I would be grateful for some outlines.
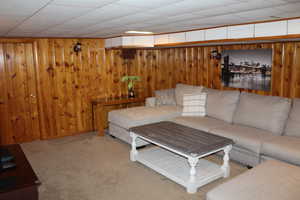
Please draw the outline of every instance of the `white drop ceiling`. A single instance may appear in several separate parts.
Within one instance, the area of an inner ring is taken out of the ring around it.
[[[279,18],[300,17],[300,0],[2,0],[0,8],[0,37],[71,37],[98,38],[111,37],[121,35],[130,30],[141,31],[150,31],[156,33],[160,33],[178,31],[201,28],[206,28],[224,25],[243,23],[264,20],[270,20]]]

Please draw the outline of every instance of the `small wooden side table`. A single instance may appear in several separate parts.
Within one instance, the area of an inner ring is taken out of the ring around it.
[[[95,126],[94,107],[96,106],[100,106],[103,111],[106,106],[121,105],[127,105],[138,103],[144,103],[145,101],[145,97],[137,97],[133,98],[125,97],[115,97],[113,98],[101,98],[93,99],[91,100],[92,110],[92,122],[93,130],[95,130]],[[99,123],[98,128],[98,135],[100,136],[104,136],[105,123]]]

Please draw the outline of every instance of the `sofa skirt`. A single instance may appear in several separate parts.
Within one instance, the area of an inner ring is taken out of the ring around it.
[[[132,141],[132,139],[128,130],[113,123],[109,123],[109,134],[127,143],[131,145]],[[136,146],[138,147],[143,146],[149,144],[149,143],[143,140],[138,138],[136,142]]]

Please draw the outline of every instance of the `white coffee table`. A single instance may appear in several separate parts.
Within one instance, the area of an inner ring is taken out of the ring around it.
[[[130,154],[131,161],[137,161],[141,163],[181,185],[185,187],[188,193],[196,193],[198,188],[210,182],[222,177],[228,177],[230,173],[229,158],[229,153],[232,147],[233,142],[229,139],[211,134],[171,122],[161,122],[152,124],[136,127],[130,129],[130,134],[132,138],[132,148]],[[220,151],[224,151],[223,164],[219,165],[202,158]],[[146,148],[139,151],[136,148],[136,138],[140,138],[155,145],[155,147]]]

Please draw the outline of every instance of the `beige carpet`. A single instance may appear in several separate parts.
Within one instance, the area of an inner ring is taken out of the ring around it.
[[[23,144],[22,147],[42,183],[39,189],[40,193],[40,200],[152,200],[156,199],[163,200],[204,200],[207,191],[224,181],[226,179],[221,179],[205,186],[199,189],[196,194],[188,194],[183,187],[175,183],[156,173],[152,170],[140,164],[129,161],[129,154],[130,146],[108,136],[100,137],[93,133],[45,141],[37,141]],[[231,178],[247,170],[247,169],[231,161]],[[222,161],[216,157],[212,157],[211,159],[217,162]]]

